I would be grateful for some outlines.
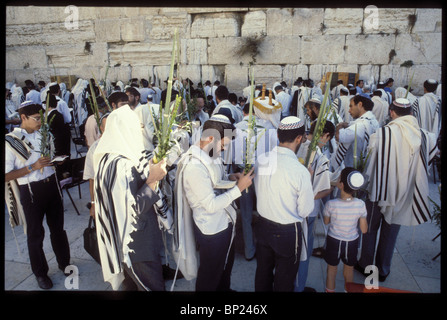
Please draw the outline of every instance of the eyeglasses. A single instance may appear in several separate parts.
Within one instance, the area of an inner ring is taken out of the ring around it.
[[[28,116],[28,118],[32,118],[33,120],[37,122],[41,122],[41,118],[39,117],[35,118],[37,117]]]

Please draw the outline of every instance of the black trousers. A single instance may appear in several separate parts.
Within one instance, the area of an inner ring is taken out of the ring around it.
[[[235,253],[234,248],[234,241],[230,247],[233,228],[233,224],[229,223],[226,229],[214,235],[206,235],[202,233],[198,227],[194,224],[194,231],[199,250],[200,263],[197,275],[196,284],[196,291],[229,291],[231,283],[231,274],[234,261],[234,257]]]
[[[45,234],[45,230],[43,226],[43,219],[45,215],[50,232],[50,239],[59,267],[66,267],[70,262],[70,253],[68,239],[64,227],[64,210],[62,200],[55,176],[53,175],[49,178],[41,181],[30,183],[32,194],[31,196],[28,185],[21,185],[20,188],[21,203],[23,207],[27,226],[27,241],[31,267],[35,276],[43,276],[48,274],[48,266],[43,249],[43,242]]]
[[[296,277],[299,266],[302,242],[301,233],[301,223],[286,224],[284,225],[273,222],[260,216],[255,229],[257,241],[256,255],[257,265],[255,276],[255,291],[293,291]]]

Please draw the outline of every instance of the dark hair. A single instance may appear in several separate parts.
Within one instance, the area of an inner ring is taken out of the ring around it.
[[[303,126],[301,127],[296,129],[292,129],[284,130],[278,129],[277,132],[279,142],[282,143],[292,142],[299,136],[300,136],[304,135],[305,131],[305,127]]]
[[[360,79],[356,82],[356,86],[357,86],[361,83],[359,82],[365,82],[361,79]]]
[[[437,83],[432,83],[427,80],[426,80],[423,85],[424,88],[429,92],[433,92],[437,89],[438,83],[436,82]]]
[[[329,133],[330,139],[331,139],[334,137],[335,133],[335,126],[331,121],[327,120],[323,129],[323,134]],[[310,129],[310,133],[313,134],[316,125],[316,121],[314,121],[311,126]]]
[[[161,96],[160,103],[162,103],[163,107],[167,104],[166,103],[167,89],[166,89],[161,92]],[[176,90],[172,89],[171,94],[171,104],[176,98],[176,96],[180,93]]]
[[[349,88],[349,92],[351,95],[355,95],[356,93],[356,88],[355,87],[351,87]]]
[[[245,103],[243,107],[243,111],[245,114],[249,114],[249,110],[250,104],[248,101],[247,103]]]
[[[283,90],[283,87],[280,85],[278,85],[274,87],[275,92],[281,90]]]
[[[49,93],[51,92],[47,92],[47,96],[49,100],[49,107],[52,108],[57,108],[58,102],[55,96],[55,95]]]
[[[39,110],[44,110],[42,106],[38,104],[33,104],[26,106],[18,109],[19,115],[23,115],[22,114],[28,117],[34,114],[37,114],[41,111]]]
[[[377,96],[382,97],[382,91],[378,90],[377,90],[373,92],[373,96]]]
[[[235,93],[229,93],[228,98],[229,102],[232,103],[234,102],[236,104],[238,103],[237,96]]]
[[[346,167],[341,171],[340,178],[340,182],[344,183],[343,184],[343,191],[347,193],[352,195],[354,192],[354,190],[350,187],[349,186],[348,181],[348,177],[350,173],[357,171],[357,170],[351,167]]]
[[[222,85],[223,86],[218,86],[216,90],[215,91],[216,101],[217,99],[221,101],[228,99],[229,93],[228,89],[227,87]]]
[[[128,102],[128,97],[126,93],[122,92],[113,92],[108,98],[109,101],[111,106],[112,106],[112,103],[118,104],[120,102]]]
[[[136,88],[131,86],[131,87],[126,88],[125,92],[127,93],[128,92],[134,96],[136,96],[141,97],[140,93]]]
[[[49,87],[49,92],[54,95],[55,95],[60,91],[60,87],[59,84],[56,84]]]
[[[409,115],[413,114],[412,113],[412,107],[403,108],[398,106],[393,103],[391,103],[389,107],[390,112],[391,111],[394,111],[399,117]]]
[[[352,99],[356,105],[360,102],[362,102],[362,104],[363,108],[367,111],[371,111],[373,109],[374,105],[374,104],[371,99],[368,98],[364,96],[359,95],[355,95]]]

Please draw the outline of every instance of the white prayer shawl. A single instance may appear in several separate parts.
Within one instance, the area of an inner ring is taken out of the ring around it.
[[[107,121],[107,128],[99,141],[93,156],[95,171],[95,212],[98,223],[96,224],[99,248],[104,279],[112,284],[113,289],[117,290],[124,278],[122,263],[125,263],[132,271],[132,265],[129,255],[130,251],[129,244],[132,240],[130,234],[135,231],[136,205],[135,195],[131,192],[135,177],[135,169],[142,179],[147,179],[149,172],[149,153],[144,150],[142,134],[138,125],[139,121],[137,116],[127,104],[111,113]],[[166,200],[158,189],[160,198],[154,206],[160,226],[168,230],[172,225],[172,217],[165,207]],[[159,210],[166,210],[162,214]]]
[[[72,91],[74,98],[73,110],[74,120],[75,125],[78,127],[84,123],[88,116],[88,112],[87,112],[85,100],[86,98],[86,94],[84,90],[88,87],[88,80],[79,79]]]
[[[414,104],[414,103],[417,99],[417,97],[410,92],[409,91],[407,97],[405,97],[407,91],[408,90],[402,87],[398,87],[397,89],[396,87],[394,94],[395,94],[395,98],[396,100],[400,98],[405,98],[409,100],[410,104]]]
[[[220,102],[213,111],[212,115],[211,116],[215,115],[221,108],[225,108],[230,109],[232,116],[236,123],[240,122],[242,119],[242,114],[240,114],[238,108],[232,104],[227,100],[224,100]]]
[[[276,95],[275,100],[281,103],[282,107],[281,114],[282,118],[286,117],[290,115],[290,111],[289,111],[291,103],[291,98],[286,92],[282,91],[277,94]]]
[[[370,136],[380,127],[375,117],[371,111],[367,111],[360,117],[353,122],[351,124],[348,128],[340,130],[339,143],[336,152],[333,153],[331,159],[331,167],[336,171],[344,161],[346,166],[353,167],[354,159],[354,149],[355,127],[357,124],[357,161],[359,161],[361,156],[366,157]]]
[[[297,97],[297,117],[302,120],[305,121],[306,125],[306,129],[310,129],[310,119],[307,115],[307,113],[304,107],[305,103],[310,100],[313,96],[313,92],[312,88],[304,87],[306,86],[301,86],[299,89]]]
[[[136,107],[134,111],[138,116],[140,122],[141,128],[143,135],[143,143],[145,150],[152,151],[155,149],[153,138],[154,140],[154,134],[155,130],[154,125],[155,119],[153,119],[153,115],[158,118],[159,112],[159,105],[149,103],[147,104],[143,104]]]
[[[175,200],[174,215],[174,230],[173,254],[178,268],[182,273],[185,279],[189,281],[197,277],[198,267],[199,263],[194,232],[194,227],[193,212],[189,204],[186,193],[184,190],[184,170],[187,165],[202,165],[206,167],[214,189],[216,188],[222,180],[224,172],[223,164],[220,164],[220,171],[213,168],[216,164],[207,162],[201,157],[199,152],[197,152],[198,148],[191,148],[178,160],[174,191],[176,202]],[[224,209],[230,217],[236,216],[234,209],[231,205]],[[233,240],[235,223],[234,221],[232,238]]]
[[[428,131],[435,134],[437,136],[439,135],[441,127],[441,100],[438,96],[431,92],[425,94],[421,97],[418,98],[412,106],[413,110],[413,114],[418,121],[420,128]]]
[[[428,199],[429,191],[428,183],[429,165],[437,151],[436,138],[433,134],[419,128],[416,118],[410,115],[397,118],[378,130],[371,138],[369,147],[372,151],[368,164],[366,173],[369,178],[368,189],[371,201],[376,202],[388,223],[409,226],[414,226],[430,220],[430,207]]]
[[[15,85],[14,90],[11,95],[11,101],[13,102],[15,109],[15,111],[18,110],[21,104],[21,103],[25,101],[25,96],[24,96],[22,88],[18,86],[16,86]]]
[[[338,105],[338,113],[342,120],[345,122],[349,123],[353,120],[352,117],[349,112],[350,101],[352,97],[353,96],[339,96],[340,101]]]
[[[378,122],[380,127],[384,125],[388,115],[388,111],[389,107],[386,101],[377,96],[373,96],[371,100],[374,102],[374,106],[372,110],[372,112],[376,118]]]

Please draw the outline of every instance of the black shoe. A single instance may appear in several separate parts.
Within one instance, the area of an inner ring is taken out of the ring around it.
[[[163,276],[164,280],[173,280],[175,276],[176,270],[169,267],[169,265],[164,265],[162,266],[163,270]],[[182,271],[178,270],[177,277],[177,279],[180,279],[184,277],[181,272]]]
[[[354,266],[354,269],[361,273],[361,274],[365,276],[365,268],[361,267],[357,262]]]
[[[324,249],[323,247],[319,247],[314,249],[313,248],[312,255],[313,256],[319,258],[323,258],[324,256]]]
[[[317,292],[316,289],[315,289],[311,287],[305,287],[303,291],[304,292]]]
[[[41,289],[47,290],[52,288],[53,286],[53,284],[50,278],[46,275],[44,276],[36,276],[36,278],[38,285]]]

